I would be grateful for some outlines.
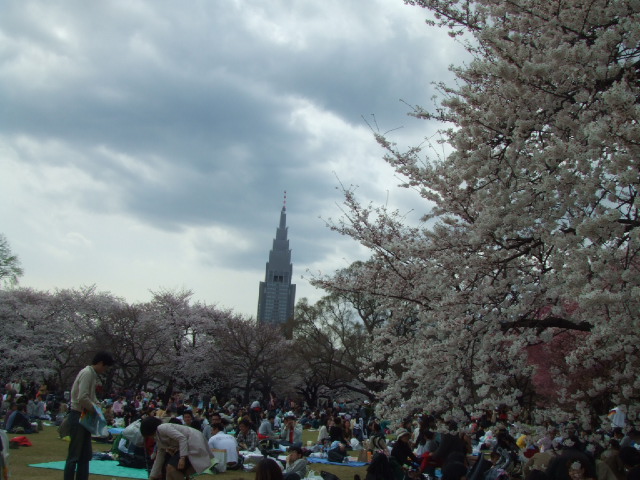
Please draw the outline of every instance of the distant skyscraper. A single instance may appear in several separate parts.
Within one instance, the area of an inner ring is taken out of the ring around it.
[[[265,281],[260,283],[258,306],[258,323],[281,324],[293,318],[296,286],[292,283],[292,272],[291,253],[287,236],[288,228],[286,224],[286,191],[284,204],[281,211],[280,220],[266,266]]]

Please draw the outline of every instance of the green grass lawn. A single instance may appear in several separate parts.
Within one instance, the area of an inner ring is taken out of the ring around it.
[[[65,460],[68,446],[68,442],[58,438],[57,428],[45,426],[43,431],[37,434],[26,435],[34,446],[10,450],[10,478],[14,480],[60,480],[63,475],[61,470],[28,467],[32,464]],[[354,475],[358,474],[364,479],[366,467],[350,467],[334,465],[312,464],[309,468],[319,473],[321,469],[334,473],[342,480],[352,480]],[[234,480],[236,479],[251,480],[255,477],[253,472],[226,472],[214,476],[222,479]],[[104,476],[91,474],[90,480],[124,480],[124,477]],[[110,450],[109,444],[93,443],[93,452],[101,452]],[[315,441],[318,433],[305,430],[303,436],[304,444],[309,440]],[[200,478],[212,478],[213,476],[204,476]],[[9,435],[10,439],[19,435]]]

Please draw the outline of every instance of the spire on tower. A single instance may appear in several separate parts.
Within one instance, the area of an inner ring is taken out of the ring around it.
[[[288,229],[286,223],[286,191],[284,191],[283,205],[280,214],[280,220],[265,269],[265,279],[260,283],[258,303],[258,319],[259,323],[282,324],[293,318],[294,314],[296,285],[292,283],[292,274],[291,251],[287,237]]]

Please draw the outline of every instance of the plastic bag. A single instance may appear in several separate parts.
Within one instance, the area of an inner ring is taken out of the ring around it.
[[[215,466],[215,470],[219,473],[225,473],[227,466],[227,451],[224,449],[211,449],[214,458],[217,462]]]
[[[101,435],[104,428],[107,424],[106,420],[100,407],[94,404],[93,406],[93,410],[83,410],[83,411],[80,417],[80,424],[86,429],[93,435]]]
[[[127,426],[121,433],[124,438],[128,440],[131,445],[140,446],[144,446],[144,439],[140,431],[141,419],[138,419]]]
[[[305,478],[305,480],[323,480],[322,476],[316,472],[312,470],[309,470],[307,475]]]

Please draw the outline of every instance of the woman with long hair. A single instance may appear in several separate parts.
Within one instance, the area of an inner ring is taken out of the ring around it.
[[[282,470],[275,460],[267,457],[257,463],[255,473],[255,480],[283,480],[284,476]]]

